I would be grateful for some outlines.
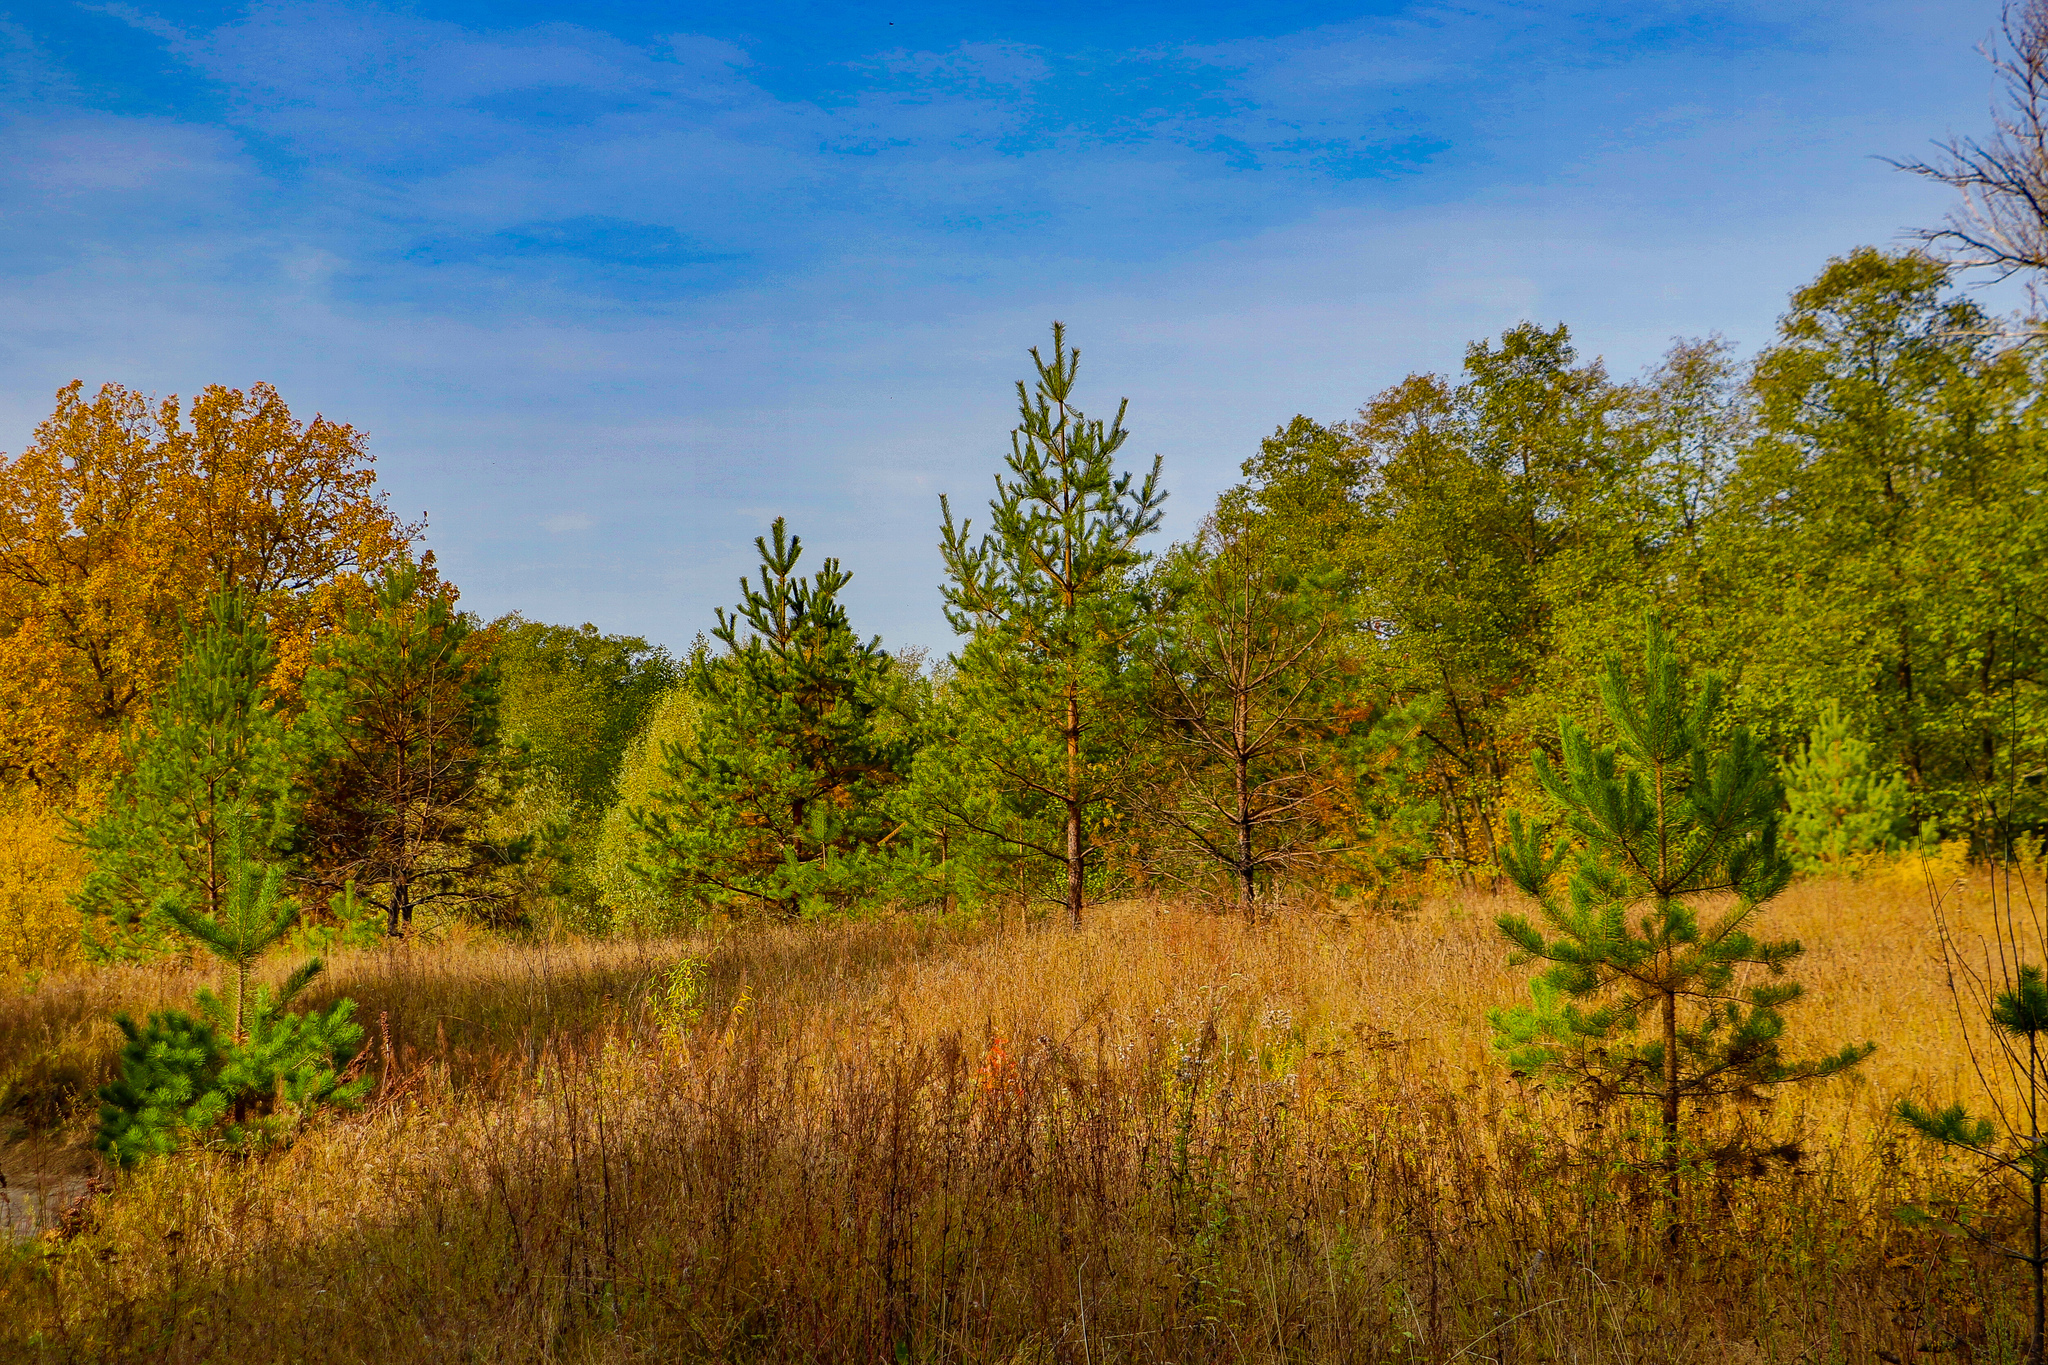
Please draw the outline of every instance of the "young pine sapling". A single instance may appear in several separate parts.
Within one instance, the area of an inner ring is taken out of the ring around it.
[[[115,1020],[127,1039],[119,1077],[101,1091],[102,1107],[96,1145],[123,1166],[197,1142],[240,1151],[277,1142],[314,1110],[326,1104],[354,1105],[370,1082],[343,1079],[363,1032],[352,1020],[354,1001],[343,998],[325,1011],[289,1012],[289,1006],[324,968],[318,957],[303,963],[274,991],[250,982],[256,962],[292,928],[299,908],[279,894],[281,869],[245,856],[248,840],[233,826],[221,846],[225,875],[216,913],[168,899],[161,908],[164,917],[219,958],[224,968],[221,994],[200,990],[197,1018],[178,1011],[159,1012],[140,1027],[124,1015]]]
[[[1709,672],[1694,697],[1658,619],[1648,619],[1645,693],[1638,702],[1618,661],[1610,660],[1600,693],[1620,743],[1601,749],[1570,719],[1561,720],[1562,769],[1540,751],[1534,755],[1535,776],[1562,812],[1563,840],[1547,847],[1550,830],[1511,813],[1502,863],[1511,881],[1537,901],[1538,921],[1508,913],[1497,922],[1521,960],[1550,963],[1532,987],[1532,1004],[1493,1014],[1497,1045],[1518,1072],[1588,1084],[1602,1097],[1651,1101],[1658,1107],[1667,1222],[1676,1238],[1686,1111],[1722,1099],[1842,1073],[1868,1056],[1874,1044],[1852,1045],[1814,1059],[1789,1060],[1782,1054],[1783,1012],[1802,992],[1783,972],[1803,951],[1797,940],[1763,940],[1752,934],[1760,906],[1784,890],[1792,871],[1777,839],[1779,792],[1771,758],[1739,727],[1717,746],[1711,739],[1721,702],[1721,680]]]

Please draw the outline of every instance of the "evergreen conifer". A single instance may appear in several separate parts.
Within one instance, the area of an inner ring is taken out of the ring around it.
[[[1786,766],[1787,815],[1784,836],[1796,866],[1803,872],[1855,871],[1867,857],[1896,849],[1908,832],[1908,791],[1904,774],[1881,775],[1873,761],[1874,745],[1855,738],[1837,700],[1825,701],[1808,742]]]
[[[1129,652],[1141,623],[1135,571],[1145,558],[1135,545],[1160,522],[1159,458],[1140,485],[1116,468],[1115,456],[1127,438],[1122,403],[1113,421],[1090,420],[1072,403],[1079,351],[1066,346],[1064,325],[1055,322],[1051,360],[1032,349],[1036,389],[1017,383],[1020,418],[990,506],[991,530],[976,541],[967,520],[956,523],[944,496],[941,551],[951,580],[944,588],[949,623],[970,640],[959,657],[955,690],[961,724],[954,740],[931,760],[987,775],[964,789],[937,782],[943,819],[1020,853],[1060,864],[1066,876],[1062,900],[1075,927],[1080,925],[1091,846],[1090,818],[1116,790],[1114,725],[1127,705]]]
[[[170,1154],[219,1116],[217,1080],[223,1060],[216,1030],[205,1020],[177,1011],[152,1012],[144,1026],[137,1026],[126,1014],[114,1019],[126,1039],[115,1080],[100,1091],[101,1111],[95,1145],[119,1166],[131,1166],[151,1156]]]
[[[224,968],[222,992],[199,991],[199,1018],[176,1011],[157,1012],[140,1028],[124,1015],[115,1020],[127,1038],[119,1078],[101,1091],[101,1120],[96,1145],[123,1166],[197,1141],[239,1150],[277,1141],[314,1109],[326,1103],[354,1104],[368,1083],[341,1079],[363,1032],[352,1020],[354,1002],[344,998],[324,1011],[291,1014],[287,1008],[323,968],[317,957],[299,966],[276,991],[251,986],[251,973],[260,956],[286,934],[297,919],[297,906],[280,896],[281,868],[249,858],[245,832],[230,826],[219,848],[224,874],[220,909],[213,914],[167,899],[161,910],[172,923],[219,958]]]
[[[1540,751],[1533,755],[1536,777],[1563,814],[1564,840],[1546,848],[1550,830],[1511,813],[1502,866],[1514,883],[1537,901],[1540,925],[1516,913],[1497,921],[1520,960],[1551,963],[1532,987],[1533,1004],[1493,1014],[1497,1046],[1517,1071],[1588,1083],[1604,1098],[1653,1101],[1658,1109],[1668,1214],[1675,1236],[1682,1156],[1682,1117],[1688,1108],[1782,1084],[1820,1079],[1853,1067],[1874,1049],[1867,1043],[1804,1061],[1782,1055],[1783,1011],[1802,991],[1782,975],[1803,950],[1796,940],[1761,940],[1752,934],[1759,907],[1785,888],[1791,869],[1777,839],[1778,784],[1769,758],[1741,727],[1713,745],[1722,683],[1710,672],[1690,699],[1685,674],[1654,614],[1647,620],[1646,691],[1638,703],[1619,661],[1610,659],[1600,693],[1620,744],[1600,748],[1570,719],[1561,720],[1562,768]],[[1569,863],[1563,897],[1557,894],[1558,873]]]
[[[699,716],[688,742],[663,746],[663,788],[649,806],[633,811],[653,880],[702,905],[730,908],[761,907],[792,919],[811,906],[837,906],[872,891],[881,880],[882,846],[895,827],[881,809],[880,796],[900,778],[908,762],[908,745],[876,728],[892,663],[877,639],[860,640],[837,596],[852,577],[831,557],[808,579],[796,572],[803,545],[777,517],[768,537],[755,539],[761,562],[760,586],[741,578],[742,599],[732,616],[720,608],[713,634],[726,650],[692,657],[689,679]]]
[[[1342,699],[1336,686],[1343,664],[1334,605],[1335,575],[1305,576],[1273,552],[1273,541],[1254,528],[1210,522],[1193,543],[1171,552],[1154,577],[1164,607],[1146,645],[1151,676],[1145,703],[1158,724],[1155,761],[1132,785],[1141,810],[1198,860],[1228,872],[1241,912],[1254,920],[1260,885],[1284,869],[1304,866],[1324,851],[1322,820],[1345,780],[1333,749],[1350,728],[1340,716]]]
[[[536,841],[533,837],[494,838],[489,822],[517,792],[520,755],[501,743],[498,670],[468,617],[454,610],[452,591],[438,579],[429,560],[398,565],[373,584],[374,601],[350,613],[346,630],[321,643],[304,684],[308,712],[299,729],[307,754],[305,783],[309,793],[296,845],[319,887],[332,896],[350,885],[384,912],[389,936],[408,933],[417,908],[438,903],[461,907],[488,919],[502,916],[518,892],[503,873],[526,859]]]
[[[1931,1222],[2027,1268],[2030,1284],[2029,1365],[2048,1362],[2048,1112],[2048,973],[2025,956],[2039,957],[2043,949],[2040,915],[2012,866],[2012,839],[2009,830],[2004,841],[2006,858],[1990,877],[1992,944],[1965,945],[1939,888],[1929,883],[1945,975],[1961,1031],[1963,1052],[1989,1103],[1985,1112],[1975,1113],[1959,1101],[1937,1110],[1910,1099],[1896,1106],[1901,1121],[1924,1138],[1976,1159],[1985,1177],[2021,1194],[2027,1215],[2016,1238],[1993,1221],[1935,1219],[1919,1208],[1901,1210],[1910,1222]],[[1992,1024],[1986,1041],[1976,1022],[1982,1018]]]
[[[1926,1139],[1981,1159],[1999,1177],[2016,1178],[2027,1190],[2028,1236],[2025,1247],[2011,1248],[1982,1233],[1974,1237],[1993,1246],[1998,1252],[2025,1265],[2030,1273],[2030,1341],[2027,1361],[2037,1365],[2044,1359],[2044,1317],[2048,1317],[2048,1242],[2044,1242],[2044,1191],[2048,1191],[2048,1133],[2044,1133],[2040,1102],[2048,1083],[2044,1068],[2043,1034],[2048,1032],[2048,984],[2039,965],[2019,965],[2008,988],[1996,995],[1990,1017],[2002,1040],[2017,1045],[2009,1054],[2024,1061],[2013,1069],[2024,1076],[2024,1107],[2015,1113],[2000,1112],[2006,1131],[1991,1119],[1973,1115],[1960,1102],[1936,1111],[1909,1100],[1898,1105],[1900,1119]]]
[[[293,772],[282,721],[273,708],[267,685],[275,662],[263,616],[243,593],[222,590],[208,600],[205,624],[187,640],[187,654],[144,722],[131,730],[126,744],[132,769],[114,788],[103,815],[82,834],[93,868],[79,895],[91,947],[103,957],[146,960],[173,947],[172,907],[217,919],[228,893],[227,842],[257,837],[256,857],[274,857],[291,835]]]

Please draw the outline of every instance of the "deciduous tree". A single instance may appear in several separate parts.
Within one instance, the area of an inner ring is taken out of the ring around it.
[[[1980,308],[1949,290],[1946,268],[1922,255],[1861,249],[1832,262],[1815,282],[1795,293],[1777,344],[1760,356],[1755,377],[1761,432],[1743,455],[1715,536],[1731,616],[1742,626],[1719,645],[1723,653],[1743,661],[1743,716],[1787,750],[1811,727],[1822,699],[1837,698],[1854,728],[1874,745],[1877,762],[1905,773],[1918,819],[1974,835],[1981,849],[2005,819],[2007,798],[2021,801],[2020,822],[2038,818],[2040,793],[2003,782],[2012,755],[2034,749],[2048,725],[2043,596],[2048,584],[2048,531],[2037,511],[2048,452],[2041,428],[2038,357],[1986,335]]]
[[[1996,74],[2003,99],[1992,110],[1993,131],[1988,140],[1951,136],[1934,159],[1893,163],[1900,168],[1949,185],[1960,193],[1962,201],[1941,226],[1918,233],[1929,244],[1950,250],[1958,264],[1992,269],[2002,278],[2016,272],[2048,269],[2048,4],[2042,0],[2010,0],[2003,8],[2000,45],[1984,48]]]
[[[0,465],[0,778],[66,788],[117,765],[120,729],[142,712],[176,666],[183,633],[203,616],[207,595],[222,587],[245,591],[273,623],[281,657],[280,681],[288,693],[308,658],[315,629],[334,622],[362,576],[394,561],[420,530],[395,521],[374,485],[374,469],[361,432],[321,418],[301,424],[269,385],[242,391],[211,385],[186,407],[175,396],[154,404],[138,393],[110,384],[88,398],[76,381],[60,391],[55,412],[38,427],[29,449]]]
[[[666,650],[639,637],[603,634],[590,624],[574,628],[544,624],[513,614],[491,622],[492,649],[500,671],[500,718],[507,736],[526,742],[534,765],[557,773],[569,794],[587,811],[601,814],[617,797],[616,781],[623,752],[660,696],[682,679],[682,670]]]

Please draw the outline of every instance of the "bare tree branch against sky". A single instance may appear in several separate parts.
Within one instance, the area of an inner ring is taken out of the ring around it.
[[[1992,270],[2002,278],[2019,271],[2048,269],[2048,0],[2021,0],[2006,7],[2000,27],[2000,42],[1982,47],[1997,76],[1999,91],[1992,112],[1990,137],[1950,136],[1942,145],[1937,159],[1900,162],[1901,168],[1959,191],[1962,201],[1938,227],[1915,233],[1936,249],[1944,249],[1960,264]]]
[[[1069,322],[1099,391],[1132,396],[1133,452],[1165,454],[1173,534],[1183,534],[1259,439],[1298,411],[1334,419],[1417,363],[1454,366],[1465,342],[1525,319],[1570,322],[1584,350],[1629,371],[1683,333],[1763,340],[1787,294],[1829,256],[1941,218],[1950,195],[1881,161],[1983,121],[1987,74],[1975,48],[1999,18],[1989,6],[1913,2],[1193,4],[659,5],[600,0],[148,4],[32,0],[0,14],[0,449],[19,450],[60,383],[111,379],[161,392],[271,380],[299,411],[321,410],[368,429],[399,509],[432,512],[431,540],[468,606],[689,640],[745,568],[751,538],[782,512],[853,571],[853,617],[895,643],[941,644],[935,495],[983,498],[1009,423],[1009,377],[1052,317]]]

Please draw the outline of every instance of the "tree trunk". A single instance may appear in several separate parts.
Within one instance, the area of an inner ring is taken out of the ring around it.
[[[233,1041],[238,1048],[247,1041],[246,1022],[246,1000],[251,965],[245,960],[235,964],[235,1020]]]
[[[1066,831],[1067,869],[1068,874],[1066,900],[1071,927],[1078,931],[1082,926],[1082,914],[1084,893],[1083,852],[1081,837],[1081,804],[1071,799],[1068,803]]]
[[[1082,837],[1082,803],[1079,742],[1080,722],[1078,698],[1075,686],[1070,681],[1066,690],[1065,736],[1067,765],[1067,798],[1066,847],[1068,880],[1066,901],[1072,929],[1079,930],[1082,926],[1084,883],[1084,849]]]
[[[1255,868],[1253,858],[1253,831],[1249,801],[1248,758],[1243,751],[1244,724],[1241,713],[1238,720],[1239,744],[1235,773],[1237,860],[1240,888],[1241,907],[1248,921],[1255,923],[1257,918],[1255,895]]]
[[[402,879],[393,884],[387,919],[388,936],[399,937],[409,933],[412,912],[408,884]]]
[[[1680,1090],[1677,1039],[1677,995],[1667,990],[1662,997],[1663,1074],[1664,1088],[1662,1103],[1663,1157],[1666,1177],[1667,1237],[1674,1246],[1677,1242],[1680,1192],[1679,1123]]]

